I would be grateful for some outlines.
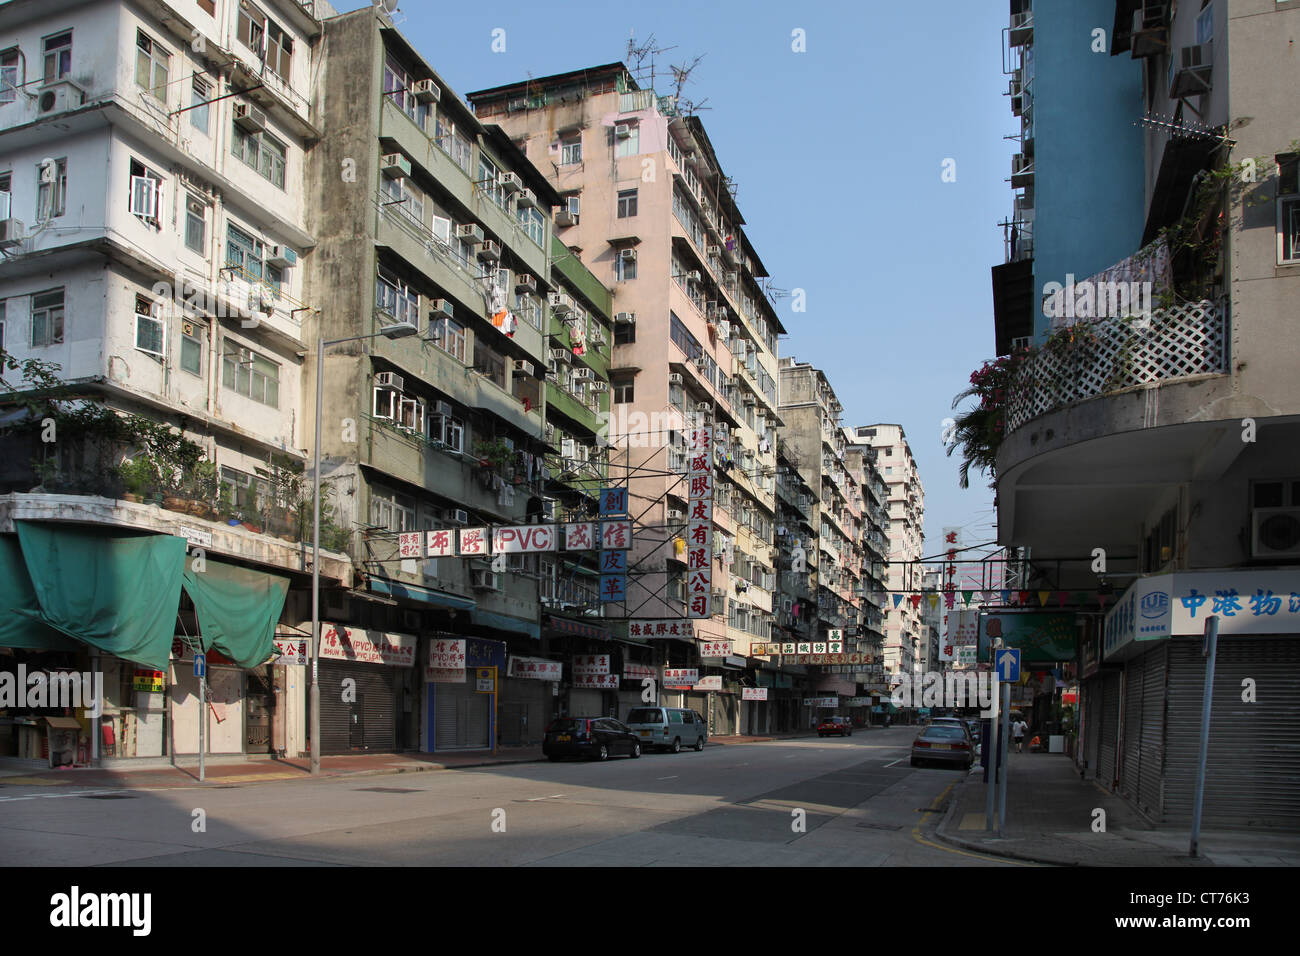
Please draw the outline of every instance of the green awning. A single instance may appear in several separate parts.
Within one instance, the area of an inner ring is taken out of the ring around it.
[[[13,535],[0,535],[0,607],[9,613],[0,614],[0,646],[36,650],[75,650],[79,644],[39,620],[40,609],[17,537]]]
[[[205,558],[203,570],[195,571],[192,560],[185,562],[182,585],[195,605],[203,648],[216,650],[242,667],[249,668],[263,664],[277,653],[272,639],[283,608],[289,582],[285,578]]]
[[[167,535],[126,535],[109,528],[38,523],[19,520],[14,522],[23,556],[38,606],[18,613],[118,657],[164,671],[170,659],[187,544],[183,538]]]

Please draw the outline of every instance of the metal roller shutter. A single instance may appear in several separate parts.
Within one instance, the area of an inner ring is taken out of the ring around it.
[[[645,706],[642,700],[640,690],[633,691],[618,691],[618,720],[625,722],[628,714],[631,710],[638,707]]]
[[[1164,641],[1144,657],[1142,693],[1143,723],[1139,738],[1140,754],[1137,790],[1137,804],[1145,812],[1155,817],[1160,817],[1164,755],[1165,711],[1165,680],[1167,664],[1167,648]]]
[[[1095,777],[1097,772],[1098,744],[1101,728],[1100,722],[1101,706],[1101,679],[1093,679],[1086,683],[1084,689],[1084,757],[1088,774]]]
[[[1131,799],[1135,799],[1140,770],[1140,737],[1143,720],[1143,692],[1144,658],[1138,658],[1128,662],[1123,675],[1123,714],[1120,751],[1119,791]]]
[[[506,678],[501,683],[499,741],[502,746],[527,746],[542,742],[550,713],[552,682],[529,679]]]
[[[572,689],[569,693],[569,706],[570,716],[581,717],[604,716],[603,692],[599,690],[581,689]]]
[[[1300,827],[1300,791],[1297,769],[1300,764],[1300,640],[1290,637],[1221,637],[1218,644],[1203,816],[1205,824],[1290,828]],[[1164,819],[1174,821],[1190,820],[1196,771],[1205,665],[1200,639],[1176,639],[1169,642],[1168,711],[1164,789]],[[1248,679],[1255,681],[1256,702],[1242,702],[1243,682]]]
[[[381,665],[346,662],[323,662],[319,665],[321,682],[321,753],[346,753],[369,750],[380,751],[396,749],[396,714],[395,699],[397,676],[394,668]],[[355,700],[344,700],[341,683],[348,678],[355,682]]]
[[[1120,673],[1103,674],[1101,701],[1100,728],[1098,743],[1097,779],[1106,789],[1111,789],[1114,783],[1116,772],[1117,742],[1121,683]]]
[[[461,683],[433,683],[435,724],[434,728],[435,748],[439,750],[468,749],[485,749],[490,746],[489,729],[491,695],[477,693],[469,681]]]

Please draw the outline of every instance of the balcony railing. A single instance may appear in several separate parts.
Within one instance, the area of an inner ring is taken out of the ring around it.
[[[1107,318],[1078,324],[1079,334],[1092,336],[1085,346],[1064,350],[1043,349],[1025,360],[1016,372],[1007,405],[1005,429],[1008,434],[1041,414],[1095,397],[1132,388],[1204,374],[1226,373],[1226,315],[1222,302],[1202,300],[1167,310],[1157,310],[1148,321]]]

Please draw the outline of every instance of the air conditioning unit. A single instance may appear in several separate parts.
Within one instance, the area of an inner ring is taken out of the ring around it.
[[[697,270],[692,270],[687,273],[687,277],[690,281],[699,282],[701,281],[701,273]]]
[[[695,408],[697,412],[711,412],[713,409],[712,402],[702,401],[701,402],[697,402]]]
[[[1181,47],[1177,61],[1178,65],[1173,71],[1169,94],[1170,98],[1181,98],[1204,94],[1211,90],[1212,60],[1212,45],[1208,44]]]
[[[375,374],[375,387],[391,388],[400,391],[404,389],[404,380],[401,375],[391,372],[380,372]]]
[[[523,374],[527,376],[535,376],[535,366],[531,362],[524,360],[516,360],[515,365],[515,371]]]
[[[508,193],[516,193],[523,189],[523,184],[519,175],[514,172],[505,172],[500,175],[498,179],[498,185]]]
[[[670,385],[675,385],[679,386],[683,384],[683,376],[679,373],[670,373],[668,377],[668,381]]]
[[[10,219],[0,220],[0,249],[12,248],[20,245],[23,240],[25,231],[23,222],[18,219]]]
[[[578,367],[573,370],[572,377],[573,381],[589,381],[593,379],[594,375],[591,369],[583,367]]]
[[[38,96],[38,113],[43,114],[61,112],[83,106],[85,99],[84,91],[77,85],[69,80],[64,79],[50,84],[42,88]]]
[[[716,245],[709,245],[706,249],[706,254],[710,257],[718,256],[720,253],[720,247]]]
[[[433,321],[443,318],[454,318],[454,304],[449,300],[439,298],[432,301],[432,310],[429,317]]]
[[[684,510],[670,508],[667,512],[668,520],[672,521],[683,520],[685,516]]]
[[[247,132],[260,132],[266,128],[266,115],[264,111],[248,104],[236,103],[234,107],[234,121],[236,126]]]
[[[563,227],[568,227],[578,224],[579,216],[566,208],[563,208],[554,215],[556,225]]]
[[[268,253],[267,263],[282,269],[292,267],[297,264],[298,257],[295,251],[287,246],[271,245],[267,247]]]
[[[537,204],[536,196],[531,190],[524,188],[516,195],[516,206],[522,208],[535,208]]]
[[[467,224],[458,225],[456,229],[456,235],[458,239],[467,240],[474,243],[482,243],[485,237],[482,228],[476,224],[471,223]]]
[[[496,242],[489,240],[482,242],[477,253],[477,258],[484,260],[499,261],[501,257],[501,248]]]
[[[436,401],[434,404],[434,414],[440,415],[446,417],[451,417],[454,413],[453,407],[447,402],[443,401]]]
[[[483,569],[471,569],[471,587],[475,590],[500,592],[501,588],[499,577],[495,572]]]
[[[516,275],[515,288],[515,292],[523,292],[536,293],[537,289],[537,284],[536,279],[532,275],[520,273]]]
[[[707,354],[702,353],[693,360],[696,367],[702,370],[707,370],[710,360]]]
[[[635,322],[635,313],[629,312],[618,312],[614,314],[614,322],[621,325],[632,324]]]
[[[616,139],[622,140],[630,138],[631,134],[631,128],[630,124],[622,123],[624,124],[616,124],[614,130]]]
[[[565,315],[572,311],[574,303],[571,297],[563,293],[553,292],[548,294],[548,303],[557,315]]]
[[[381,159],[381,170],[385,176],[392,178],[408,178],[411,174],[411,163],[402,153],[384,154]]]
[[[440,89],[432,79],[423,79],[415,82],[411,90],[418,101],[425,103],[432,102],[438,102],[440,99]]]
[[[1300,558],[1300,507],[1277,507],[1273,508],[1256,508],[1251,511],[1251,554],[1252,558]]]
[[[598,393],[603,393],[607,391],[609,387],[607,383],[602,381],[593,381],[589,387],[591,392]]]
[[[622,261],[635,261],[637,257],[637,254],[635,249],[626,248],[619,251],[619,256]]]
[[[568,363],[572,361],[573,357],[571,350],[563,348],[552,348],[550,351],[551,360],[557,362],[563,362]]]
[[[528,105],[528,101],[526,97],[513,98],[509,100],[507,106],[508,111],[513,112],[526,110]]]

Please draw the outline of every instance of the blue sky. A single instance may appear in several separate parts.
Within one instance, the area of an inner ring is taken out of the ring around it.
[[[1014,144],[1002,138],[1015,130],[1001,70],[1000,40],[1008,9],[1002,0],[933,0],[927,4],[858,0],[854,3],[682,2],[619,5],[606,2],[443,4],[404,0],[396,16],[402,31],[458,93],[625,59],[629,34],[671,50],[657,57],[657,73],[705,54],[682,94],[696,102],[725,172],[738,183],[737,198],[750,236],[778,289],[805,289],[807,311],[793,314],[791,297],[776,300],[787,333],[779,351],[824,369],[845,408],[844,424],[902,423],[917,459],[926,496],[926,556],[941,552],[941,527],[962,526],[964,545],[992,540],[992,493],[982,475],[964,492],[957,485],[957,457],[946,458],[939,438],[953,398],[993,348],[990,267],[1001,262],[1003,240],[995,224],[1010,213],[1009,166]],[[492,52],[493,30],[505,30],[505,52]],[[793,30],[804,30],[806,52],[792,52]],[[955,183],[941,180],[945,159],[955,160]],[[370,5],[359,0],[335,0],[340,11]]]

